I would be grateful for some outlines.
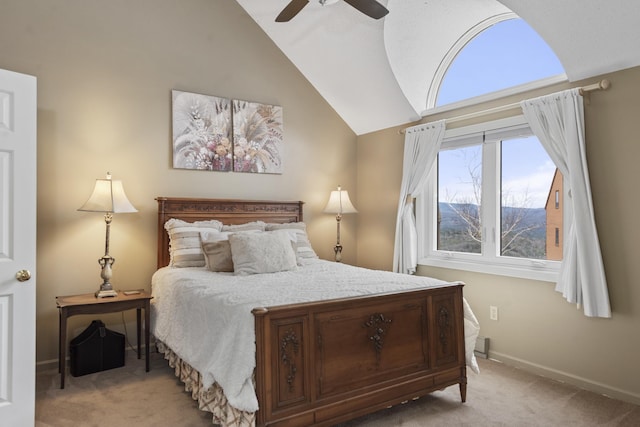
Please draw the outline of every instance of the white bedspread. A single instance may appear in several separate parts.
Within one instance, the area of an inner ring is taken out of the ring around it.
[[[441,285],[447,282],[425,277],[404,275],[388,272],[364,269],[323,260],[305,260],[305,264],[293,271],[236,277],[231,273],[214,273],[204,268],[162,268],[155,273],[152,280],[151,331],[155,337],[166,344],[181,358],[201,373],[204,387],[208,389],[215,381],[221,386],[230,404],[243,411],[254,412],[258,410],[258,403],[252,380],[255,363],[255,331],[254,318],[251,312],[253,308],[412,289]],[[476,319],[465,300],[465,336],[467,351],[467,365],[477,371],[473,350],[479,329]]]

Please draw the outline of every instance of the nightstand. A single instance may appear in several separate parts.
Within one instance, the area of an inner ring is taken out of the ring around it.
[[[119,312],[136,308],[137,314],[137,347],[138,359],[141,359],[141,309],[145,312],[144,324],[145,346],[145,364],[146,372],[149,372],[150,306],[151,295],[140,289],[139,293],[126,295],[121,290],[116,297],[96,298],[94,293],[56,297],[56,304],[59,310],[59,371],[61,376],[59,388],[64,389],[65,380],[67,347],[66,343],[67,329],[67,319],[72,316],[83,314],[98,314]]]

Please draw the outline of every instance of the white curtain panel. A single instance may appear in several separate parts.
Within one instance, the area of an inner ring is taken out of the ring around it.
[[[414,212],[414,197],[422,191],[440,148],[444,137],[445,127],[445,120],[415,126],[407,129],[405,135],[403,166],[403,174],[398,208],[395,237],[393,271],[402,273],[415,274],[417,265],[417,233]]]
[[[568,197],[564,204],[566,224],[569,228],[564,243],[564,251],[559,280],[556,285],[556,290],[562,293],[567,301],[583,307],[585,316],[611,318],[611,313],[607,285],[595,221],[586,155],[583,99],[578,89],[573,89],[521,102],[523,113],[531,128],[563,175]]]

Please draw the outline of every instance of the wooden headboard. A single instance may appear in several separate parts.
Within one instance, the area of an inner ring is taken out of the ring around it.
[[[235,200],[215,199],[183,198],[157,197],[158,207],[158,221],[157,230],[158,240],[157,267],[159,268],[169,265],[170,260],[169,251],[169,241],[168,234],[164,228],[165,222],[172,218],[180,219],[189,222],[216,219],[225,224],[239,224],[258,220],[270,223],[280,223],[299,222],[303,221],[303,201],[297,201],[288,202],[278,201]]]

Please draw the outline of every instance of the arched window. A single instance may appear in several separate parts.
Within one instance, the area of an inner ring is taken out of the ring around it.
[[[420,264],[548,281],[556,281],[562,257],[563,214],[560,201],[562,196],[561,176],[522,115],[509,118],[447,129],[422,201],[418,206],[419,250]],[[564,78],[563,68],[547,44],[520,18],[501,21],[477,33],[457,54],[444,74],[438,92],[436,107],[451,104],[451,108],[518,91],[559,75]],[[552,209],[557,196],[559,209]]]
[[[439,86],[436,103],[436,107],[503,90],[536,81],[564,74],[564,69],[554,53],[539,35],[522,19],[517,18],[498,22],[483,30],[461,48],[448,67]]]

